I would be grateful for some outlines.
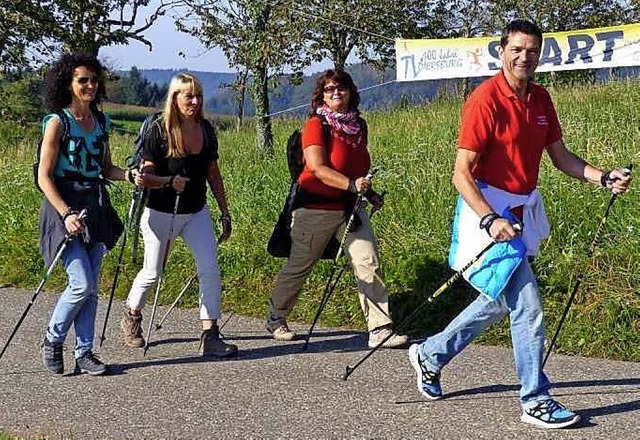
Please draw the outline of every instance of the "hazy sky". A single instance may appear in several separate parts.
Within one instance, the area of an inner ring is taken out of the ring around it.
[[[194,38],[184,33],[176,31],[172,17],[163,16],[146,32],[145,37],[154,45],[151,52],[146,45],[131,39],[127,45],[103,47],[100,51],[100,59],[107,62],[110,67],[123,70],[129,70],[134,65],[138,68],[186,69],[194,71],[217,72],[234,72],[235,69],[230,68],[224,55],[219,48],[207,50]],[[305,73],[316,72],[330,67],[331,63],[324,61],[305,69]],[[142,19],[151,12],[159,0],[152,0],[151,5],[138,14]],[[347,61],[354,62],[353,56]],[[186,56],[180,56],[181,51]]]
[[[178,69],[185,68],[195,71],[230,72],[235,70],[229,68],[225,57],[220,49],[216,48],[208,51],[194,38],[184,33],[177,31],[171,18],[165,16],[160,18],[147,32],[144,36],[153,44],[153,50],[149,51],[147,46],[135,40],[130,40],[129,45],[124,45],[105,47],[100,50],[100,58],[108,62],[118,69],[128,70],[134,65],[139,68],[171,68]],[[152,8],[145,8],[142,16],[146,15]],[[184,57],[179,55],[180,52],[186,53]]]

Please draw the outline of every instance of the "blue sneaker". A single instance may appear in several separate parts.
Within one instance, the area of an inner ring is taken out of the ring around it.
[[[523,412],[521,418],[522,421],[528,423],[544,428],[551,429],[563,428],[574,424],[580,420],[580,416],[564,407],[564,406],[550,398],[539,402],[536,405],[529,408],[523,408]]]
[[[412,344],[409,349],[409,358],[412,365],[417,374],[417,381],[418,391],[426,397],[432,400],[436,400],[442,398],[442,393],[440,383],[440,373],[429,370],[420,359],[419,352],[419,344]]]

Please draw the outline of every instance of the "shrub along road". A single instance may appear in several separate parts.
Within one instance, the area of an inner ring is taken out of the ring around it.
[[[17,436],[78,439],[245,438],[412,438],[485,439],[508,438],[547,439],[551,433],[520,423],[516,381],[510,349],[472,345],[444,371],[442,381],[446,399],[430,403],[416,391],[415,375],[409,363],[406,350],[384,350],[375,354],[344,382],[339,379],[347,364],[352,365],[365,353],[365,334],[341,329],[320,329],[306,352],[300,352],[301,342],[277,343],[266,336],[262,321],[233,316],[222,333],[240,348],[240,356],[232,360],[205,361],[197,356],[199,330],[196,310],[176,310],[158,333],[154,333],[148,355],[143,358],[141,349],[127,349],[121,344],[118,325],[123,304],[115,303],[105,343],[99,354],[111,367],[111,374],[103,377],[73,376],[72,337],[67,339],[65,355],[65,376],[55,376],[45,371],[41,363],[39,344],[51,309],[57,297],[47,292],[40,296],[0,363],[0,431]],[[593,439],[636,438],[640,405],[640,363],[618,362],[578,357],[552,356],[546,369],[556,385],[554,393],[558,400],[580,413],[584,420],[576,428],[554,433],[553,439],[586,438]],[[8,288],[0,289],[0,343],[4,344],[32,293]],[[100,301],[97,331],[101,329],[106,302]],[[308,327],[293,325],[301,333]]]

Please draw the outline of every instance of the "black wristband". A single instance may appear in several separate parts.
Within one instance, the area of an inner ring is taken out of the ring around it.
[[[132,175],[132,170],[128,169],[130,170],[126,170],[125,173],[127,180],[132,184],[134,184],[135,183],[133,173]]]
[[[68,208],[64,213],[62,216],[62,220],[64,224],[66,220],[69,216],[74,215],[78,215],[79,213],[78,211],[71,208]]]
[[[496,219],[501,218],[501,216],[495,212],[491,212],[482,217],[479,224],[480,229],[484,229],[490,236],[490,228],[493,223]]]
[[[349,184],[347,189],[349,192],[354,193],[354,194],[358,192],[356,187],[355,180],[353,179],[349,179]]]
[[[601,186],[606,188],[607,187],[607,183],[610,179],[610,177],[611,171],[605,171],[607,172],[603,172],[600,178],[600,182]]]

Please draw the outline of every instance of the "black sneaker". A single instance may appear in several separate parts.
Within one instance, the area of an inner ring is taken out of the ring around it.
[[[95,376],[104,374],[107,370],[106,365],[100,361],[98,357],[92,351],[88,351],[81,357],[76,359],[75,373],[78,374],[83,373],[87,373],[90,375]]]
[[[43,347],[43,362],[45,367],[51,372],[55,374],[62,374],[64,370],[63,347],[63,343],[53,343],[48,340],[46,336],[45,336],[42,347]]]

